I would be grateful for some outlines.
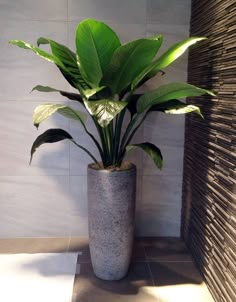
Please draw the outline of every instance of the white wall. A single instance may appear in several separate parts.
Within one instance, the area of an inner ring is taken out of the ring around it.
[[[80,150],[66,142],[42,146],[36,153],[31,168],[28,164],[30,146],[38,134],[51,127],[60,127],[70,132],[78,142],[95,149],[76,122],[66,120],[62,117],[53,117],[42,125],[38,131],[33,127],[31,119],[33,109],[42,102],[68,102],[58,94],[28,93],[37,84],[46,85],[66,90],[70,88],[54,66],[30,52],[7,44],[9,39],[22,39],[35,44],[39,36],[49,37],[74,49],[74,33],[76,24],[84,18],[91,17],[105,21],[117,31],[123,42],[133,39],[160,33],[165,35],[164,50],[171,44],[188,36],[189,28],[190,0],[71,0],[43,0],[39,1],[25,0],[0,0],[0,72],[1,76],[0,89],[0,238],[64,236],[78,236],[87,235],[86,167],[90,160]],[[162,150],[165,162],[161,173],[148,158],[137,152],[133,157],[138,166],[137,227],[137,235],[179,236],[180,230],[181,193],[184,131],[184,118],[180,116],[171,116],[152,114],[136,138],[138,142],[150,141],[158,145]],[[166,76],[148,84],[149,88],[161,83],[186,80],[186,56],[166,70]]]

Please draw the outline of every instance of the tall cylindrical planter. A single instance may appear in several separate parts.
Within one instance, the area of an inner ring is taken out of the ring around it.
[[[133,244],[134,230],[135,203],[136,187],[136,166],[131,163],[126,170],[116,170],[112,171],[106,170],[99,170],[90,165],[88,167],[88,213],[90,250],[93,269],[96,276],[101,279],[106,280],[118,280],[124,277],[127,273],[130,263]]]

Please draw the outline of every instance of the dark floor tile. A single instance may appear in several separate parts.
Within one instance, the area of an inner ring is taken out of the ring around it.
[[[153,238],[149,237],[145,238],[139,239],[140,244],[144,247],[146,255],[148,261],[156,261],[160,262],[165,261],[163,262],[172,261],[192,261],[192,258],[186,247],[185,243],[179,238],[171,237],[162,238],[164,237],[157,238]]]
[[[146,261],[146,257],[144,248],[142,244],[137,240],[137,242],[135,239],[134,243],[132,257],[132,261],[135,262],[142,262]]]
[[[80,263],[80,274],[75,276],[74,290],[76,302],[95,302],[136,301],[145,301],[149,302],[155,301],[150,299],[154,297],[149,297],[149,295],[141,290],[141,287],[146,286],[152,286],[153,284],[148,268],[147,263],[135,262],[137,263],[132,263],[128,274],[125,278],[119,281],[104,281],[96,278],[93,272],[92,267],[90,263]]]
[[[195,266],[193,262],[159,262],[161,263],[154,262],[150,262],[149,265],[153,278],[155,285],[160,286],[180,285],[187,284],[201,284],[203,281],[203,279],[198,271]]]
[[[57,253],[66,252],[68,248],[69,240],[69,238],[17,238],[15,239],[0,239],[0,253],[12,253],[10,254],[17,253]]]

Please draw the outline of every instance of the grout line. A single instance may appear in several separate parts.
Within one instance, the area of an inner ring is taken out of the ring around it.
[[[145,26],[145,35],[147,38],[147,31],[148,17],[148,12],[149,4],[149,0],[146,0],[146,11]]]
[[[143,191],[144,177],[143,173],[144,169],[144,165],[145,161],[144,160],[144,155],[142,151],[141,156],[141,172],[140,176],[141,184],[141,206],[143,205],[144,197]],[[147,24],[148,14],[149,0],[146,0],[146,10],[145,27],[145,36],[147,39]],[[141,127],[142,134],[142,138],[144,142],[145,140],[144,138],[145,134],[145,119]],[[146,252],[144,246],[143,249],[144,247],[145,259],[146,257]],[[142,217],[142,214],[141,215]]]
[[[54,22],[54,23],[58,22],[62,22],[66,23],[67,21],[67,19],[66,18],[50,19],[43,19],[45,18],[37,19],[39,18],[32,19],[26,18],[24,19],[20,19],[16,20],[18,24],[19,23],[23,23],[30,22],[30,23],[35,22],[48,22],[46,23]]]
[[[69,47],[68,43],[69,45],[69,2],[68,1],[70,0],[67,0],[67,6],[66,4],[67,8],[66,7],[67,11],[66,13],[67,15],[67,46]]]
[[[69,151],[68,160],[69,182],[69,195],[71,192],[71,186],[70,182],[71,178],[70,180],[71,173],[70,169],[71,165],[71,145],[70,143],[68,144],[69,148],[68,146]],[[67,47],[69,47],[69,0],[67,0],[67,30]],[[71,126],[70,119],[68,119],[68,130],[70,134],[71,131]],[[69,100],[67,100],[67,105],[70,105]]]
[[[71,235],[68,239],[68,243],[66,251],[67,254],[69,251],[71,240]]]
[[[9,237],[5,238],[0,238],[0,243],[2,239],[3,240],[20,240],[18,239],[23,240],[21,239],[26,240],[31,239],[29,240],[35,239],[33,240],[38,239],[56,239],[54,240],[61,239],[69,239],[69,236],[62,236],[58,237],[52,236],[43,236],[39,237],[17,237],[7,238]]]
[[[152,272],[150,266],[147,256],[145,247],[143,247],[144,251],[145,257],[147,261],[146,261],[150,276],[151,276],[152,285],[155,286],[155,284]]]
[[[150,259],[152,260],[147,260],[148,263],[149,261],[153,263],[191,263],[194,261],[190,260],[182,260],[184,261],[180,260],[154,260]]]

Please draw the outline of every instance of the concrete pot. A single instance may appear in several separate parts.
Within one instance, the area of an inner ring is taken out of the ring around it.
[[[124,277],[127,273],[131,258],[133,244],[134,230],[135,203],[136,187],[136,169],[135,165],[131,164],[127,170],[112,171],[95,169],[92,165],[88,165],[88,213],[90,249],[92,264],[95,275],[99,278],[105,280],[118,280]]]

